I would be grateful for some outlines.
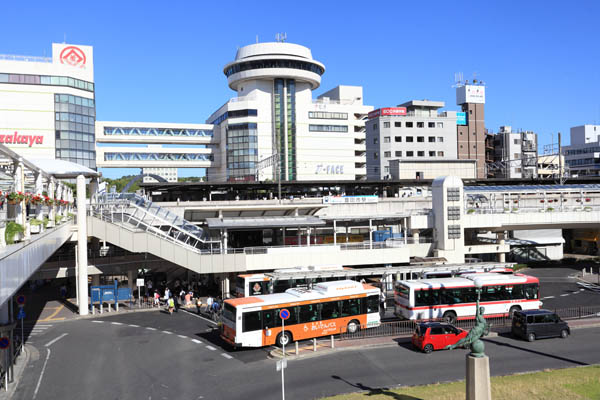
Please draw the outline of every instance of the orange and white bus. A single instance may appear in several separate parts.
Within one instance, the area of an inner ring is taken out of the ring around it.
[[[300,278],[282,279],[278,280],[266,275],[262,273],[238,275],[236,280],[235,297],[244,297],[285,292],[287,289],[296,287],[306,289],[310,288],[312,281],[310,282],[306,279]],[[299,267],[275,270],[272,272],[290,273],[308,271],[340,271],[345,269],[340,265],[320,265],[322,266]],[[317,280],[317,282],[328,280],[334,280],[334,278],[326,279]]]
[[[376,327],[380,325],[379,303],[380,290],[373,286],[349,280],[318,283],[310,290],[294,288],[282,293],[225,300],[222,314],[221,337],[235,347],[260,347],[276,344],[280,346],[295,341],[348,332],[353,333],[362,328]],[[283,333],[279,314],[282,309],[288,309],[291,315],[285,322],[285,330]]]
[[[451,278],[443,278],[408,281],[397,281],[395,288],[395,314],[399,317],[415,320],[422,320],[442,318],[452,323],[458,319],[467,319],[475,317],[477,295],[475,282],[480,283],[482,287],[480,305],[485,307],[485,317],[507,316],[518,310],[540,309],[541,305],[539,298],[539,278],[520,274],[474,273]]]

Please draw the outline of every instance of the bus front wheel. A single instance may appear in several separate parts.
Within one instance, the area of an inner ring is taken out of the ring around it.
[[[509,318],[513,318],[515,312],[517,311],[521,311],[521,307],[519,306],[511,306],[509,312]]]
[[[292,339],[292,337],[290,333],[286,331],[284,332],[279,334],[277,337],[276,341],[279,346],[282,347],[285,345],[289,345],[291,343]]]
[[[353,320],[349,322],[347,326],[347,332],[352,334],[358,332],[360,328],[359,322],[355,320]]]
[[[453,324],[456,322],[457,318],[457,316],[455,312],[451,311],[448,311],[444,313],[443,316],[444,321],[448,323]]]

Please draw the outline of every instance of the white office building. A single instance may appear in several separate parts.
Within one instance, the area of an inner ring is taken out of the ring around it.
[[[438,112],[446,104],[441,101],[413,100],[394,107],[383,108],[375,110],[369,113],[366,125],[367,176],[369,180],[391,179],[390,161],[397,160],[401,162],[414,161],[430,161],[457,160],[457,113],[453,111]],[[413,178],[425,178],[416,174]]]
[[[524,131],[514,132],[511,126],[501,126],[498,133],[494,135],[494,158],[497,162],[501,162],[502,166],[499,171],[499,177],[512,179],[529,178],[536,178],[538,169],[537,134],[531,131]]]
[[[0,143],[4,144],[19,154],[30,159],[64,159],[92,168],[96,168],[95,145],[95,114],[93,56],[93,47],[87,46],[52,43],[52,58],[8,55],[0,55]]]
[[[372,107],[363,105],[362,87],[340,86],[323,94],[314,100],[311,93],[319,87],[325,68],[323,64],[313,59],[310,49],[296,44],[276,42],[254,44],[243,47],[238,50],[235,60],[224,67],[229,87],[238,94],[217,110],[208,118],[207,123],[214,124],[214,134],[220,143],[214,154],[214,167],[207,170],[208,181],[261,180],[277,180],[279,175],[280,180],[352,180],[365,178],[365,141],[364,120]]]
[[[570,128],[570,146],[565,146],[564,150],[565,160],[570,176],[596,176],[600,175],[600,125],[591,125],[587,124]]]

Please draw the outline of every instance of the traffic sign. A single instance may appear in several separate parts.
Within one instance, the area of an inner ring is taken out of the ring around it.
[[[8,337],[1,337],[0,340],[0,349],[5,349],[9,347],[10,343],[10,341]]]
[[[290,317],[290,313],[289,310],[285,309],[282,309],[280,312],[280,318],[284,320],[286,320]]]
[[[144,287],[145,285],[145,283],[144,278],[137,278],[136,281],[136,286],[140,287]]]
[[[287,368],[287,359],[283,359],[276,362],[276,371],[280,371],[283,369]]]
[[[19,295],[18,297],[17,295],[16,301],[19,306],[21,306],[25,304],[26,297],[23,295]]]
[[[20,320],[24,319],[26,316],[26,314],[23,308],[20,308],[19,312],[17,316],[17,319]]]

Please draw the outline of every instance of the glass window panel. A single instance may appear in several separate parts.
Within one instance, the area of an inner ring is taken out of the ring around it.
[[[0,73],[0,83],[4,83],[9,82],[9,78],[8,74],[2,73]]]

